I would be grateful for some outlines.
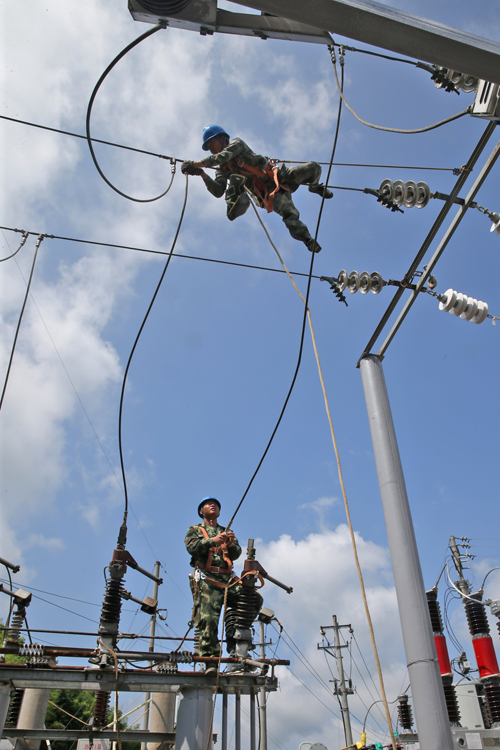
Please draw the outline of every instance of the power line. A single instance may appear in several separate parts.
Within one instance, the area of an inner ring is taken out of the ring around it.
[[[408,169],[414,170],[435,171],[449,171],[457,173],[461,170],[458,168],[450,168],[430,166],[419,166],[376,164],[333,162],[333,166],[360,168]],[[92,143],[99,143],[113,147],[155,157],[166,160],[178,162],[185,161],[183,159],[108,141],[95,138],[91,138]],[[73,137],[78,139],[87,140],[87,136],[79,134],[10,117],[0,115],[0,119],[2,119],[16,123]],[[297,164],[304,163],[304,160],[285,160],[277,158],[273,160],[285,164]],[[318,162],[321,166],[328,166],[329,162]]]
[[[171,254],[166,251],[153,250],[134,246],[129,246],[113,243],[109,243],[78,238],[60,236],[49,234],[45,234],[47,238],[68,242],[72,242],[97,246],[129,250],[157,255],[166,256]],[[253,264],[248,264],[211,258],[206,258],[178,253],[171,253],[172,257],[176,257],[193,260],[252,269],[282,274],[287,273],[282,269],[260,266]],[[20,230],[12,227],[0,226],[1,230],[16,232],[22,232],[25,230]],[[308,277],[309,274],[301,272],[293,272],[292,270],[291,274],[297,276]],[[39,232],[28,231],[28,234],[37,236]],[[313,274],[311,278],[319,279],[320,277]]]

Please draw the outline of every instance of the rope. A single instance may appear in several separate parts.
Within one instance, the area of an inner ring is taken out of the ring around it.
[[[125,516],[128,512],[128,495],[123,457],[122,440],[122,423],[123,405],[126,382],[128,373],[133,356],[139,340],[162,283],[173,253],[183,220],[187,202],[188,192],[188,176],[186,176],[186,183],[184,200],[180,217],[175,235],[163,271],[135,340],[125,369],[120,399],[119,410],[119,421],[118,432],[120,461],[125,497]]]
[[[71,718],[76,720],[85,726],[88,726],[87,722],[83,721],[77,717],[71,714],[50,700],[49,699],[48,703],[56,708],[60,711],[64,713]]]
[[[166,27],[161,23],[141,35],[121,51],[108,66],[99,79],[95,86],[89,101],[86,118],[86,135],[87,141],[92,158],[97,170],[104,181],[116,192],[123,197],[132,201],[140,203],[152,202],[158,200],[168,193],[172,184],[174,177],[176,160],[171,158],[172,170],[172,174],[170,182],[166,190],[161,194],[153,198],[147,199],[138,199],[128,195],[116,188],[106,177],[100,167],[97,160],[92,143],[92,139],[90,135],[90,121],[93,104],[96,96],[100,87],[109,73],[119,60],[123,57],[135,46],[148,37],[160,30]]]
[[[309,299],[315,253],[312,252],[309,272],[304,311],[297,364],[291,384],[277,422],[262,456],[253,475],[226,528],[229,530],[257,475],[262,465],[272,443],[280,424],[292,393],[298,374],[301,364]],[[333,161],[335,154],[339,131],[340,118],[342,101],[340,99],[339,104],[336,131],[327,176],[324,185],[328,184],[332,168]],[[316,243],[320,225],[325,198],[323,193],[314,237],[314,242]],[[341,59],[342,71],[342,88],[344,79],[343,55]],[[245,188],[250,196],[250,198],[255,211],[253,195]],[[287,275],[291,274],[287,270]]]
[[[461,112],[443,120],[426,127],[410,130],[406,130],[375,125],[364,120],[359,116],[347,102],[339,83],[334,55],[334,48],[329,45],[329,49],[332,55],[332,61],[337,87],[341,98],[349,111],[355,116],[358,121],[367,126],[374,129],[389,132],[405,134],[415,134],[430,131],[464,116],[465,115],[470,113],[470,107]]]
[[[118,685],[116,684],[115,693],[115,706],[116,720],[117,738],[118,746],[119,750],[122,750],[121,738],[118,713],[119,711],[118,704],[119,698]],[[115,665],[115,675],[116,683],[118,682],[118,661],[117,656],[114,650],[109,647],[98,637],[98,643],[111,653],[113,657]]]
[[[335,454],[337,462],[338,472],[345,509],[357,571],[360,583],[363,601],[371,638],[379,679],[384,706],[386,710],[386,714],[393,750],[396,750],[391,720],[378,653],[373,626],[366,595],[363,576],[359,560],[356,543],[342,472],[341,463],[326,390],[321,367],[310,311],[304,298],[298,288],[293,278],[289,272],[258,213],[252,201],[254,211],[270,242],[301,300],[306,307],[308,321],[322,390]]]
[[[40,245],[46,235],[40,234],[37,240],[31,270],[25,295],[17,326],[9,360],[9,362],[0,399],[0,411],[2,407],[10,373],[12,364],[17,341],[20,328],[29,294],[37,256]]]

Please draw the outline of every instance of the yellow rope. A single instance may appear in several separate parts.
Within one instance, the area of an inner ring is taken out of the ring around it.
[[[55,703],[49,700],[48,703],[50,704],[73,719],[77,720],[77,721],[86,726],[87,726],[87,722],[83,721],[77,717],[71,714],[63,709]]]
[[[322,389],[324,398],[327,417],[329,422],[333,445],[338,467],[338,472],[351,539],[355,561],[359,579],[366,616],[370,632],[372,646],[375,658],[384,706],[393,750],[397,750],[391,720],[378,653],[372,621],[367,600],[363,577],[359,560],[354,532],[352,525],[348,503],[334,428],[331,416],[327,394],[322,373],[310,311],[308,307],[307,313],[308,321]],[[252,201],[252,206],[256,215],[280,261],[284,269],[303,303],[305,304],[305,300],[281,257]]]

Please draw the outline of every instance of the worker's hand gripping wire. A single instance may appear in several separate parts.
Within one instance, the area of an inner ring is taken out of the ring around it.
[[[161,198],[168,193],[173,182],[175,175],[176,160],[171,158],[171,178],[167,189],[159,195],[153,198],[145,199],[139,199],[128,195],[116,188],[104,174],[99,165],[95,154],[90,133],[90,122],[92,109],[98,90],[109,73],[119,60],[123,57],[135,46],[148,37],[160,30],[166,28],[164,24],[159,24],[141,35],[121,51],[108,66],[99,79],[93,91],[88,104],[86,119],[86,133],[87,141],[92,158],[97,170],[104,181],[116,192],[123,197],[134,202],[142,203],[153,202]]]

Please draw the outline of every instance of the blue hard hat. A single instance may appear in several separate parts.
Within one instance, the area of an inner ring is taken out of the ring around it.
[[[211,496],[207,496],[202,500],[198,507],[198,515],[203,518],[201,511],[203,507],[208,501],[212,501],[216,503],[219,508],[219,512],[221,509],[221,505],[219,501],[215,498]]]
[[[207,143],[214,137],[221,134],[226,135],[229,139],[229,136],[226,132],[222,127],[215,124],[212,124],[204,128],[203,132],[203,136],[202,149],[208,151]]]

